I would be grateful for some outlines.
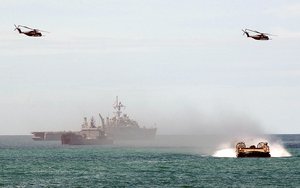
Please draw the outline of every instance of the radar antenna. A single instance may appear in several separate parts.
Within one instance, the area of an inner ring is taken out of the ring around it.
[[[121,110],[123,110],[121,109],[126,107],[120,102],[119,103],[118,96],[116,96],[116,101],[114,105],[115,106],[113,106],[116,111],[115,113],[118,119],[119,117],[120,119],[122,112]]]

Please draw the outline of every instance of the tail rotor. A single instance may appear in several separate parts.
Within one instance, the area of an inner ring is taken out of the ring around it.
[[[247,35],[245,36],[249,37],[249,33],[245,30],[242,29],[243,33],[243,35]]]
[[[14,31],[17,30],[18,30],[19,33],[22,33],[21,28],[20,30],[19,26],[16,26],[14,23],[15,28]]]

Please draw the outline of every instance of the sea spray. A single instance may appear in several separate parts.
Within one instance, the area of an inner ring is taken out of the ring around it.
[[[270,153],[271,157],[288,157],[292,156],[284,147],[280,141],[279,140],[275,140],[268,138],[255,137],[257,138],[250,137],[252,138],[248,138],[240,139],[240,140],[244,141],[247,146],[248,147],[252,145],[256,145],[255,146],[260,142],[267,142],[269,145],[270,149]],[[236,157],[235,146],[236,143],[238,143],[237,139],[234,139],[234,141],[224,143],[220,144],[218,148],[212,155],[214,157]]]
[[[275,143],[270,144],[270,149],[271,147],[270,151],[271,157],[291,157],[292,155],[284,148],[282,144],[274,142]]]
[[[236,157],[235,148],[224,148],[226,149],[221,149],[216,151],[212,156],[215,157]]]
[[[218,146],[218,147],[217,151],[214,152],[212,156],[215,157],[236,157],[235,150],[235,148],[233,148],[231,143],[228,142],[224,143],[226,142],[222,143]]]

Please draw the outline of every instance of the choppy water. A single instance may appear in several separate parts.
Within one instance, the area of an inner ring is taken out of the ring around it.
[[[212,145],[207,144],[197,147],[197,143],[191,144],[173,145],[168,143],[180,140],[189,140],[191,136],[160,136],[152,143],[135,144],[131,143],[124,144],[118,143],[114,146],[61,146],[59,142],[35,142],[31,140],[30,136],[0,136],[0,187],[300,187],[300,135],[276,135],[277,138],[282,141],[282,148],[291,155],[290,157],[260,158],[236,158],[223,156],[213,157],[214,153],[223,150],[215,148],[215,152],[210,150]]]

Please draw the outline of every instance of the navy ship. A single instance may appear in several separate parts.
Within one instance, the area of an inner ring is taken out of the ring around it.
[[[84,118],[84,122],[80,131],[75,134],[81,133],[79,134],[94,135],[92,136],[98,135],[99,130],[104,131],[106,135],[114,140],[145,140],[154,139],[156,135],[157,128],[150,128],[142,127],[134,120],[129,118],[128,114],[123,114],[122,110],[126,107],[119,101],[117,95],[113,108],[115,109],[113,117],[109,117],[103,118],[100,113],[99,115],[102,124],[97,126],[93,117],[91,119],[89,124],[86,117]],[[39,131],[41,132],[32,132],[33,136],[32,139],[37,141],[48,140],[57,140],[55,141],[61,140],[62,135],[66,133],[65,131],[47,132]]]

